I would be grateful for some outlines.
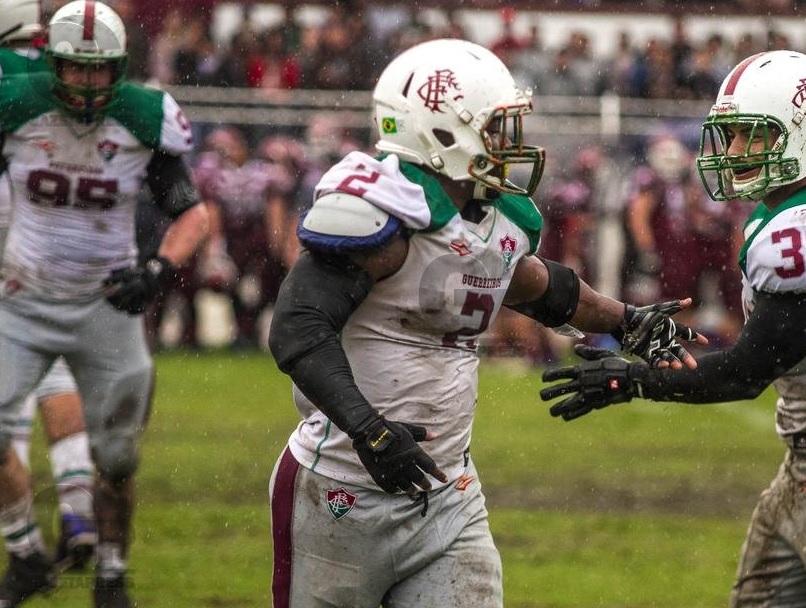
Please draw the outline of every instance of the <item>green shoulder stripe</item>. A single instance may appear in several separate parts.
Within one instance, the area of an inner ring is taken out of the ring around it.
[[[163,121],[163,92],[158,90],[145,87],[134,83],[126,82],[119,88],[119,100],[109,111],[107,115],[121,123],[125,127],[146,147],[153,149],[159,148],[161,143],[161,133]]]
[[[457,208],[434,176],[428,174],[415,164],[401,161],[400,166],[401,172],[408,180],[421,186],[424,190],[426,201],[429,207],[431,218],[430,225],[424,232],[434,232],[444,227],[458,212]]]
[[[800,190],[773,210],[771,211],[762,203],[759,204],[749,217],[745,223],[745,227],[749,225],[753,222],[759,222],[751,235],[747,237],[743,246],[739,254],[739,265],[746,277],[746,259],[749,248],[755,238],[771,220],[784,211],[796,207],[806,204],[806,190]]]
[[[33,51],[28,54],[23,54],[15,51],[9,48],[0,48],[0,68],[3,77],[21,74],[29,74],[42,72],[47,70],[48,66],[43,53]]]
[[[51,95],[51,85],[52,81],[49,73],[44,72],[35,74],[26,73],[2,78],[0,82],[0,130],[7,133],[15,132],[24,124],[56,108],[55,104]]]
[[[532,199],[526,196],[506,193],[501,193],[493,202],[497,209],[526,233],[530,243],[530,254],[534,254],[538,248],[543,225],[543,218]]]

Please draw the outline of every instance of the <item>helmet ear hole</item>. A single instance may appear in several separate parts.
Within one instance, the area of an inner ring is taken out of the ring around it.
[[[455,144],[456,140],[453,134],[449,131],[441,129],[433,129],[432,132],[435,138],[446,148],[451,146]]]

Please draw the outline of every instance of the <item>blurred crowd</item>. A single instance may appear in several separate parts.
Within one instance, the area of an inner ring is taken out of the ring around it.
[[[699,305],[685,319],[719,343],[731,341],[741,325],[740,276],[736,261],[741,239],[740,228],[750,208],[742,203],[716,204],[707,197],[694,167],[693,142],[668,131],[647,139],[628,154],[594,142],[561,159],[543,180],[536,199],[546,223],[540,254],[575,268],[585,280],[614,296],[639,304],[691,295]],[[193,157],[195,180],[214,217],[214,236],[148,314],[155,347],[222,345],[235,348],[264,348],[273,305],[282,278],[299,253],[295,233],[298,218],[311,202],[313,186],[325,170],[347,151],[373,146],[339,124],[337,117],[323,114],[301,132],[279,128],[273,132],[228,125],[202,125],[199,147]],[[448,11],[445,28],[435,29],[414,19],[381,36],[348,2],[333,2],[327,19],[317,27],[301,27],[292,7],[285,9],[283,23],[261,31],[252,29],[247,14],[226,50],[214,43],[206,17],[169,10],[160,31],[150,36],[138,23],[131,0],[118,0],[114,6],[128,23],[131,77],[157,85],[174,84],[294,89],[371,89],[379,71],[400,50],[431,37],[468,37]],[[734,46],[716,33],[699,45],[689,40],[682,19],[669,39],[654,38],[638,49],[623,32],[613,57],[593,56],[587,34],[572,30],[565,45],[549,49],[543,45],[536,25],[525,38],[514,35],[515,10],[499,10],[502,34],[489,47],[508,64],[519,81],[531,85],[539,95],[598,95],[608,91],[632,97],[710,99],[735,61],[759,50],[790,47],[787,37],[771,30],[764,41],[746,34]],[[504,313],[483,347],[487,355],[522,355],[538,365],[563,357],[571,341],[517,314]],[[149,242],[163,218],[143,217],[143,252],[148,252]],[[229,328],[220,336],[203,336],[200,325]],[[220,312],[212,321],[199,318],[213,309]]]
[[[380,28],[367,12],[352,10],[349,0],[331,3],[321,24],[302,26],[293,7],[285,7],[282,21],[264,29],[255,29],[249,16],[250,4],[244,4],[242,25],[223,46],[213,40],[209,15],[203,12],[187,13],[178,8],[171,9],[162,21],[160,30],[149,36],[131,8],[133,0],[118,0],[115,7],[123,14],[130,36],[132,77],[157,84],[206,85],[280,89],[369,90],[387,60],[415,43],[438,37],[471,38],[454,12],[445,11],[444,25],[436,27],[418,19],[417,10],[395,16],[403,18],[395,28]],[[740,59],[760,50],[790,48],[792,43],[784,33],[770,29],[763,37],[747,33],[733,42],[716,31],[703,41],[691,40],[683,18],[679,16],[669,37],[652,37],[638,45],[626,30],[620,33],[613,54],[601,57],[592,52],[589,35],[581,29],[570,31],[564,43],[550,49],[542,42],[540,25],[532,25],[527,36],[516,35],[514,25],[519,13],[508,7],[498,11],[501,35],[488,46],[509,66],[519,83],[531,87],[540,95],[597,95],[607,92],[638,98],[711,98],[730,67]]]

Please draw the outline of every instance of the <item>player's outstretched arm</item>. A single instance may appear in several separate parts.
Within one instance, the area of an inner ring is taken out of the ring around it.
[[[804,293],[773,294],[757,293],[754,308],[736,344],[731,348],[710,353],[700,358],[697,369],[653,369],[642,363],[630,362],[609,351],[578,345],[574,350],[587,361],[579,364],[546,371],[543,376],[544,381],[556,383],[541,390],[541,399],[550,401],[558,397],[566,397],[550,407],[551,415],[570,420],[615,403],[622,403],[638,397],[659,401],[694,403],[718,403],[755,398],[771,383],[806,358],[806,299]]]
[[[512,281],[505,300],[505,305],[550,327],[557,327],[567,323],[581,330],[596,333],[610,333],[619,341],[625,353],[639,356],[653,367],[696,368],[697,363],[680,342],[689,341],[707,345],[707,338],[687,327],[675,324],[671,316],[691,305],[691,299],[666,302],[638,308],[610,298],[596,291],[579,278],[573,270],[558,263],[535,256],[531,256],[520,261],[514,272]]]

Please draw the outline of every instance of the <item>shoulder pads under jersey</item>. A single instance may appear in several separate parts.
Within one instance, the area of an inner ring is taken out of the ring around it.
[[[345,252],[378,248],[388,242],[398,233],[402,226],[402,221],[357,196],[341,192],[332,192],[320,196],[314,203],[311,209],[301,217],[297,230],[297,234],[301,243],[308,248],[335,252]]]

